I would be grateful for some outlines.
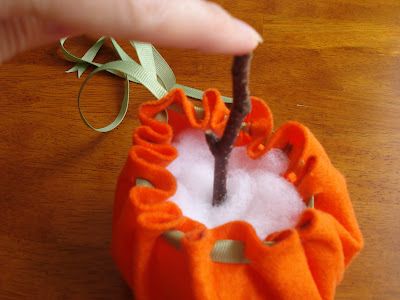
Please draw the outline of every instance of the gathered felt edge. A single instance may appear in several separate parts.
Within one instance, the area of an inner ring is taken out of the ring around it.
[[[284,177],[295,185],[304,200],[313,198],[315,207],[306,209],[295,227],[284,231],[271,234],[264,240],[259,239],[251,224],[238,220],[210,229],[198,222],[185,217],[178,206],[167,200],[176,192],[176,182],[174,177],[165,167],[177,157],[176,149],[170,144],[174,133],[171,125],[157,119],[158,114],[166,110],[172,105],[180,105],[181,111],[191,127],[203,130],[212,129],[217,135],[222,134],[229,111],[221,99],[218,91],[212,89],[205,92],[202,100],[203,118],[199,119],[192,102],[188,100],[183,91],[177,89],[172,91],[161,100],[144,103],[139,110],[139,117],[142,124],[133,133],[133,143],[127,163],[130,174],[132,187],[128,198],[135,211],[138,226],[145,230],[155,231],[155,237],[171,230],[177,230],[184,233],[182,244],[194,243],[200,240],[218,240],[223,234],[225,240],[228,233],[229,239],[247,241],[259,248],[251,252],[264,251],[272,245],[263,243],[274,241],[275,247],[283,242],[291,234],[304,231],[314,220],[329,214],[338,222],[338,230],[348,232],[348,238],[356,252],[362,247],[363,242],[347,192],[346,185],[341,175],[331,164],[323,148],[307,128],[299,123],[291,121],[286,123],[271,136],[273,123],[271,111],[263,101],[252,97],[253,109],[245,120],[250,125],[250,129],[240,133],[235,145],[246,145],[249,157],[256,159],[272,148],[281,148],[288,152],[290,163]],[[338,206],[342,205],[345,209],[342,217],[340,210],[326,211],[321,195],[332,190],[319,186],[318,176],[330,176],[342,187],[334,189],[341,191],[337,196]],[[152,187],[135,186],[137,178],[151,182]],[[246,234],[237,235],[233,229],[226,229],[232,227],[240,226]],[[119,216],[124,205],[118,204],[114,213],[115,220]],[[346,266],[353,255],[344,259]],[[252,130],[252,122],[258,126]],[[246,257],[253,254],[245,253]],[[310,184],[310,180],[316,183]]]
[[[251,262],[245,255],[244,250],[245,245],[242,241],[234,240],[229,240],[225,239],[223,240],[216,240],[211,251],[210,256],[213,262],[224,263],[243,264],[247,264]],[[182,240],[185,236],[185,232],[178,230],[168,230],[163,233],[163,237],[174,247],[179,251],[182,247]],[[154,187],[150,182],[146,180],[141,178],[136,178],[136,186]],[[306,207],[310,208],[314,208],[314,196],[311,196]],[[276,242],[267,240],[262,242],[266,246],[273,246]]]

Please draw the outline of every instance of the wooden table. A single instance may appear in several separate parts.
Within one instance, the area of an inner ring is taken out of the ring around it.
[[[222,1],[222,5],[252,25],[263,34],[265,41],[255,52],[251,81],[251,94],[263,97],[273,109],[277,126],[289,119],[300,120],[312,130],[325,147],[333,163],[346,175],[354,206],[366,243],[365,249],[349,268],[337,292],[337,299],[400,299],[400,224],[399,220],[400,140],[400,5],[399,0],[353,0],[255,1]],[[131,94],[132,100],[126,120],[115,130],[107,134],[99,134],[87,128],[80,119],[76,105],[76,96],[82,80],[63,72],[72,65],[63,60],[55,44],[22,54],[0,67],[0,299],[130,299],[130,292],[121,279],[110,257],[111,217],[116,178],[127,156],[132,130],[137,124],[137,108],[140,103],[154,98],[142,87],[132,84]],[[199,88],[217,87],[226,95],[230,94],[230,60],[223,56],[198,54],[191,51],[160,49],[174,70],[180,83]],[[95,78],[84,94],[84,110],[96,126],[111,121],[118,108],[122,94],[123,81],[106,75]],[[66,46],[81,55],[91,42],[79,37]],[[98,61],[108,61],[112,57],[110,47],[106,47]]]

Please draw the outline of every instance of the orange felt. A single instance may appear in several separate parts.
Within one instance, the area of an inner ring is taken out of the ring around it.
[[[136,299],[162,300],[171,299],[333,299],[336,287],[342,278],[345,268],[362,247],[363,241],[352,207],[343,176],[333,167],[323,148],[307,128],[296,122],[288,122],[271,135],[273,123],[271,111],[261,99],[252,98],[252,112],[245,118],[248,128],[239,135],[235,145],[245,145],[249,156],[256,159],[272,148],[286,149],[290,162],[285,178],[293,183],[306,202],[314,194],[315,206],[304,212],[295,228],[270,235],[267,240],[275,241],[274,246],[267,246],[257,236],[251,225],[240,220],[228,223],[213,229],[207,228],[202,224],[183,216],[178,206],[167,200],[176,192],[176,182],[174,176],[164,168],[177,157],[177,150],[170,144],[175,134],[188,127],[215,131],[218,136],[222,134],[229,112],[217,90],[209,90],[204,93],[202,104],[204,111],[203,119],[197,119],[193,106],[181,90],[175,89],[159,101],[144,103],[139,110],[139,117],[142,125],[133,132],[133,144],[126,163],[119,177],[114,207],[112,252],[119,269],[132,289]],[[245,256],[250,260],[250,264],[237,264],[217,263],[211,260],[210,253],[216,241],[223,239],[239,240],[245,244]],[[185,233],[178,250],[161,235],[167,230],[179,230]],[[169,113],[169,123],[163,123],[155,119],[156,115],[166,109]],[[137,178],[147,179],[154,187],[134,186]],[[178,105],[183,113],[167,109],[172,104]]]

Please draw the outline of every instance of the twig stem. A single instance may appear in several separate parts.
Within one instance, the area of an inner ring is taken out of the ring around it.
[[[248,83],[250,64],[251,58],[251,54],[247,54],[240,56],[235,56],[232,67],[233,101],[228,121],[223,134],[221,138],[219,138],[211,131],[206,132],[206,139],[210,149],[215,159],[214,168],[214,179],[212,204],[215,206],[219,205],[226,200],[227,194],[226,182],[228,161],[235,141],[239,133],[243,121],[245,117],[251,110],[251,103],[249,98]]]

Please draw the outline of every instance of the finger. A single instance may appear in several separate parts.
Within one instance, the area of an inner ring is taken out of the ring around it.
[[[21,52],[27,49],[54,41],[63,36],[58,30],[54,30],[58,27],[50,23],[42,20],[35,16],[17,16],[3,20],[0,19],[0,63],[1,63],[7,60],[17,53]]]
[[[262,39],[253,28],[241,21],[232,17],[219,6],[211,2],[200,0],[122,0],[117,1],[105,0],[71,0],[67,1],[61,0],[32,0],[34,4],[34,11],[41,16],[61,24],[73,32],[78,32],[102,35],[108,35],[122,38],[139,40],[163,46],[183,48],[191,48],[209,52],[217,52],[231,54],[242,54],[252,51]]]

